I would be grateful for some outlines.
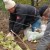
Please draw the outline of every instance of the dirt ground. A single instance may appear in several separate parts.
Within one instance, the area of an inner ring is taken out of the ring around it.
[[[8,15],[8,12],[4,12],[0,10],[0,31],[2,31],[6,34],[9,32],[9,15]],[[31,50],[36,50],[36,47],[37,47],[37,43],[34,43],[34,42],[28,42],[28,41],[25,41],[26,44],[28,45]],[[23,50],[26,50],[25,46],[23,44],[17,37],[16,41],[20,46]],[[19,35],[20,37],[23,38],[23,32],[20,32],[20,34]],[[2,47],[0,47],[0,50],[4,50]],[[49,47],[50,45],[48,46],[49,49],[50,47]],[[49,50],[50,50],[50,49]]]
[[[9,15],[8,15],[8,12],[4,12],[0,10],[0,31],[2,31],[7,34],[9,32]],[[36,50],[37,43],[29,42],[28,41],[25,41],[26,44],[28,45],[31,50]],[[19,39],[16,39],[17,42],[21,47],[24,50],[26,50],[25,46],[23,44]],[[21,38],[23,38],[23,32],[20,32],[20,34],[19,34]],[[4,50],[2,47],[0,47],[0,50]],[[50,48],[49,46],[48,48]],[[50,45],[49,45],[50,46]]]
[[[8,34],[9,31],[9,15],[8,15],[9,14],[8,12],[4,12],[2,10],[0,10],[0,31],[3,31],[5,34]],[[28,42],[28,41],[25,41],[25,42],[31,50],[36,50],[36,47],[37,47],[37,43],[34,43],[34,42]],[[20,45],[21,48],[24,50],[26,50],[26,48],[23,44],[18,38],[14,40]],[[23,38],[23,32],[21,31],[19,35],[20,37]],[[5,50],[0,46],[0,50]],[[50,48],[49,46],[50,46],[49,44],[48,48]],[[47,49],[48,50],[48,49]],[[50,49],[49,50],[50,50]]]
[[[2,31],[6,33],[10,32],[8,30],[9,26],[8,28],[9,23],[9,19],[8,21],[9,17],[9,16],[7,12],[4,12],[0,10],[0,31]],[[37,43],[33,43],[26,41],[24,42],[32,49],[30,50],[35,50]],[[18,43],[23,49],[24,50],[26,50],[23,44],[21,44],[23,43],[18,40],[20,39],[17,39]],[[21,35],[21,37],[22,37],[22,36]],[[19,44],[19,42],[20,42],[20,43]],[[1,50],[1,49],[0,48],[0,50]],[[3,50],[3,49],[2,48],[2,50]]]
[[[9,23],[8,25],[8,19],[9,17],[7,13],[0,10],[0,31],[2,31],[6,33],[8,32],[8,27]]]

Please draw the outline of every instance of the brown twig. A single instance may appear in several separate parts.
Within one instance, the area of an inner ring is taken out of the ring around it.
[[[16,35],[17,38],[18,36],[18,38],[23,44],[26,48],[27,50],[29,48],[29,50],[31,50],[28,46],[18,35],[11,30],[11,34],[12,33]]]

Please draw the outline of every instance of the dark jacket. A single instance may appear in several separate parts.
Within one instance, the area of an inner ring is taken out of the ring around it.
[[[9,30],[13,30],[15,33],[19,33],[19,31],[23,28],[25,28],[29,26],[29,24],[31,24],[35,22],[40,18],[36,16],[39,15],[38,11],[35,7],[28,5],[18,4],[14,7],[16,8],[14,12],[15,13],[10,13],[9,26]]]

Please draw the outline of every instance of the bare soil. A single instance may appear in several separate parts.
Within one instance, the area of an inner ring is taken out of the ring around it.
[[[6,34],[8,34],[9,30],[9,13],[7,12],[3,12],[1,9],[0,11],[0,31],[2,31]],[[26,41],[25,42],[29,47],[31,50],[36,50],[37,44],[37,43]],[[14,40],[20,45],[20,47],[24,50],[26,50],[26,48],[21,41],[17,38],[17,39]],[[22,40],[23,36],[23,31],[21,31],[19,35],[21,38]],[[47,50],[49,50],[50,50],[50,44],[47,46]],[[1,47],[0,45],[0,50],[5,50]],[[49,48],[49,49],[48,49],[48,48]]]
[[[9,23],[8,25],[8,19],[9,17],[7,13],[2,11],[0,11],[0,31],[2,31],[6,33],[8,32],[8,27]]]
[[[4,12],[0,10],[0,31],[4,31],[2,32],[7,33],[9,32],[8,27],[9,29],[9,16],[7,12]],[[31,49],[32,50],[36,50],[36,47],[37,43],[33,43],[26,41],[25,42]],[[19,39],[15,40],[19,42],[18,43],[22,48],[23,50],[27,50],[26,49],[22,43]],[[23,38],[23,35],[21,33],[21,38]],[[0,50],[3,50],[5,49],[2,49],[0,46]]]

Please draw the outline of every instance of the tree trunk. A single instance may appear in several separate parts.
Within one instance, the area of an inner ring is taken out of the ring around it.
[[[31,5],[34,6],[34,0],[31,0]]]
[[[38,5],[38,0],[37,0],[36,5],[37,7]]]

